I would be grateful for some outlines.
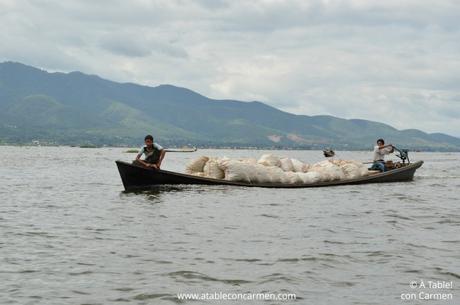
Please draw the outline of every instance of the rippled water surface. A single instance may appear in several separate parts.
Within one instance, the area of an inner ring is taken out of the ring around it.
[[[412,153],[412,158],[426,161],[413,182],[307,189],[264,189],[223,186],[201,186],[165,187],[142,193],[124,193],[114,160],[131,160],[135,155],[126,153],[120,148],[87,149],[64,147],[0,147],[0,304],[178,304],[177,293],[190,292],[295,293],[298,299],[284,304],[460,304],[460,153]],[[444,301],[401,301],[400,294],[411,292],[410,280],[453,280],[453,289],[442,291],[453,293],[455,299]],[[262,151],[236,150],[201,150],[195,153],[169,153],[162,168],[182,171],[189,160],[199,155],[230,156],[260,156]],[[286,155],[310,162],[322,160],[321,153],[316,151],[278,151],[278,155]],[[370,152],[339,152],[339,158],[365,160],[371,157]],[[279,301],[253,301],[249,304],[281,304]],[[243,302],[221,302],[215,304],[238,304]],[[201,304],[196,301],[182,301],[189,304]]]

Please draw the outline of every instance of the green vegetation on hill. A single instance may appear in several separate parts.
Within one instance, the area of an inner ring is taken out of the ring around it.
[[[363,120],[347,120],[329,116],[314,116],[296,115],[284,112],[260,102],[244,102],[229,100],[212,100],[187,89],[168,85],[149,87],[127,83],[121,84],[78,72],[67,73],[51,73],[18,63],[6,62],[0,64],[0,142],[24,143],[36,140],[61,144],[79,145],[83,143],[96,146],[107,145],[137,145],[146,133],[152,133],[166,145],[181,146],[191,144],[196,146],[307,148],[321,148],[329,146],[339,149],[353,149],[370,148],[378,137],[383,137],[395,144],[413,149],[432,150],[460,150],[460,139],[442,134],[429,134],[416,130],[398,130],[386,124]]]

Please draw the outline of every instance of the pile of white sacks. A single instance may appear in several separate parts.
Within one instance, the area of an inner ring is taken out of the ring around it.
[[[311,165],[292,158],[280,158],[271,154],[265,154],[259,160],[252,158],[231,159],[226,157],[220,158],[214,158],[203,156],[192,161],[187,167],[186,172],[193,175],[204,177],[257,184],[262,183],[301,184],[339,180],[352,179],[368,175],[368,170],[366,166],[360,162],[348,160],[326,160]]]

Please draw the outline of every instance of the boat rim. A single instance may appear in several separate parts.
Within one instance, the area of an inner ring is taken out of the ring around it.
[[[260,183],[254,184],[245,182],[231,181],[222,179],[218,179],[206,177],[202,177],[189,174],[176,172],[160,169],[151,169],[124,161],[117,160],[116,164],[122,164],[126,166],[134,167],[148,171],[152,171],[155,173],[162,173],[167,175],[171,175],[179,177],[209,182],[213,184],[229,185],[253,187],[282,188],[291,188],[314,187],[329,186],[358,183],[365,181],[369,181],[380,178],[393,175],[413,169],[415,170],[423,165],[424,161],[420,161],[412,162],[403,167],[398,168],[383,172],[351,179],[318,182],[307,184],[293,184],[271,183]]]

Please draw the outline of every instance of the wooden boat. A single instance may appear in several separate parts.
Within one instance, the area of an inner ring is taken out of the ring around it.
[[[409,181],[413,179],[415,171],[422,166],[423,161],[412,163],[401,164],[401,167],[390,170],[385,172],[372,174],[368,176],[353,179],[315,183],[311,184],[255,184],[231,181],[202,177],[163,170],[150,169],[142,166],[120,161],[116,161],[117,166],[125,189],[127,191],[145,190],[160,185],[188,185],[192,184],[207,185],[227,185],[251,187],[280,188],[300,188],[319,187],[343,185],[372,183],[393,182]]]

